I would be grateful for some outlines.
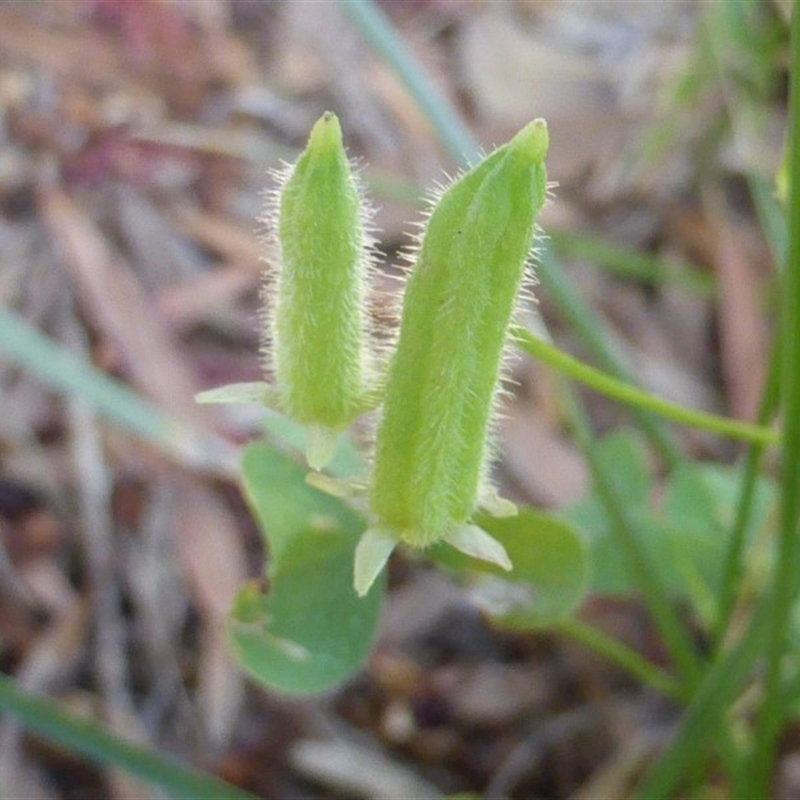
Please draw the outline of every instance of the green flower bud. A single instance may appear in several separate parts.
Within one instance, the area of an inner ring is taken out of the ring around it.
[[[310,465],[319,470],[333,455],[337,436],[363,411],[369,380],[369,367],[366,362],[367,320],[364,279],[369,265],[370,247],[359,188],[343,147],[340,125],[335,115],[328,112],[313,126],[307,146],[288,175],[279,195],[277,230],[280,253],[280,262],[271,314],[271,354],[281,406],[289,417],[307,426],[307,452]]]
[[[470,521],[484,488],[490,423],[509,327],[533,242],[536,217],[546,199],[547,187],[544,160],[549,144],[546,123],[538,118],[450,186],[431,213],[405,293],[399,342],[389,370],[382,418],[378,429],[370,506],[373,522],[356,550],[355,588],[364,595],[398,541],[420,549],[443,539],[464,552],[511,568],[502,546]],[[509,506],[487,490],[491,505],[507,514]]]
[[[358,181],[346,156],[337,116],[327,111],[313,126],[306,148],[297,161],[282,174],[264,218],[276,248],[276,275],[264,290],[264,329],[262,350],[267,371],[275,372],[275,384],[236,384],[200,394],[199,402],[263,402],[306,427],[306,459],[312,468],[320,470],[333,458],[339,434],[359,415],[375,404],[375,380],[372,373],[365,280],[373,262],[373,244]]]

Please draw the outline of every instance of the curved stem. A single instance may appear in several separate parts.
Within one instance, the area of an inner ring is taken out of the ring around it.
[[[775,443],[778,435],[767,427],[755,426],[709,413],[696,411],[663,400],[591,367],[541,340],[522,327],[516,326],[510,332],[520,348],[571,378],[617,401],[649,411],[676,422],[722,435],[763,445]]]
[[[667,696],[679,701],[686,699],[679,683],[672,676],[643,657],[637,652],[620,641],[577,619],[568,618],[554,626],[554,630],[570,637],[596,652],[623,669],[639,680]]]

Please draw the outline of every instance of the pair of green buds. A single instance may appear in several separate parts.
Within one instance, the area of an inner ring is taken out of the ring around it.
[[[279,270],[266,298],[268,353],[276,384],[239,384],[203,393],[200,402],[259,402],[277,409],[307,428],[307,461],[314,470],[322,470],[332,458],[339,435],[360,415],[381,404],[369,490],[369,526],[355,550],[354,587],[364,596],[399,542],[418,549],[443,541],[472,556],[511,569],[511,563],[502,545],[471,521],[478,508],[502,517],[517,513],[513,504],[498,497],[488,479],[489,433],[509,328],[533,244],[536,217],[546,199],[547,183],[544,162],[549,143],[545,121],[537,119],[455,181],[440,195],[427,221],[405,291],[399,339],[382,373],[367,310],[367,285],[374,261],[368,216],[358,181],[345,154],[338,119],[328,112],[314,125],[306,148],[275,194],[273,227],[279,247]]]

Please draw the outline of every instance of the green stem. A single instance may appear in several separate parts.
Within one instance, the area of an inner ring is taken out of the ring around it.
[[[617,379],[629,381],[627,370],[622,359],[610,346],[604,323],[587,303],[583,300],[570,283],[563,269],[553,258],[545,243],[540,246],[537,260],[538,274],[543,287],[552,301],[601,367]],[[648,412],[638,408],[633,408],[634,417],[656,451],[671,470],[677,467],[682,461],[682,454],[661,423]]]
[[[557,632],[569,636],[617,665],[641,681],[667,696],[679,701],[685,699],[680,685],[675,678],[640,655],[634,650],[618,640],[575,618],[569,618],[558,623],[554,628]]]
[[[394,30],[392,24],[381,9],[374,3],[367,0],[340,0],[340,5],[360,31],[370,45],[398,75],[413,98],[425,114],[448,151],[460,162],[475,160],[479,152],[479,147],[450,105],[434,88],[434,84],[419,66],[416,60]]]
[[[649,557],[641,545],[634,523],[625,504],[620,497],[611,474],[593,446],[591,430],[584,411],[574,397],[569,387],[565,385],[562,394],[566,402],[575,437],[589,463],[598,496],[610,518],[609,532],[616,540],[619,552],[643,597],[680,676],[683,697],[690,696],[700,677],[700,662],[689,634],[671,604],[668,595],[656,570]]]
[[[691,410],[653,396],[631,385],[618,380],[579,361],[563,351],[544,342],[525,329],[518,326],[512,329],[511,335],[518,345],[528,353],[573,379],[617,401],[655,413],[667,419],[692,427],[703,429],[710,432],[763,445],[773,443],[777,440],[777,435],[768,428],[751,425],[715,415]]]
[[[100,724],[80,718],[63,710],[55,701],[22,691],[9,676],[0,674],[0,711],[13,715],[23,727],[73,751],[79,752],[98,763],[123,769],[134,776],[161,787],[173,797],[189,800],[255,800],[254,796],[217,778],[181,764],[164,755],[125,741]]]
[[[798,587],[799,554],[798,519],[800,515],[800,15],[796,6],[792,20],[788,151],[790,184],[788,211],[789,240],[787,261],[781,280],[782,303],[780,320],[781,394],[783,429],[782,461],[780,474],[781,494],[780,528],[772,590],[763,702],[756,724],[752,762],[743,789],[752,796],[768,796],[770,775],[774,762],[776,741],[787,712],[783,704],[782,673],[793,606]]]
[[[750,519],[760,468],[765,450],[764,444],[757,444],[748,450],[745,460],[738,498],[736,515],[725,557],[720,587],[720,596],[713,638],[715,652],[719,653],[722,646],[733,614],[745,569],[744,561],[745,535]],[[778,351],[774,347],[770,359],[766,383],[758,416],[759,421],[763,426],[774,416],[778,401],[779,367]]]

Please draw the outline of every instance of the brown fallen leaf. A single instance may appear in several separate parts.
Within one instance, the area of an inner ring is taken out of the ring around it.
[[[219,255],[224,260],[250,267],[255,275],[259,275],[264,267],[261,261],[264,251],[255,233],[257,226],[255,220],[251,228],[212,213],[184,208],[175,213],[174,220],[179,229],[198,243]]]
[[[243,677],[229,653],[224,626],[235,596],[247,576],[244,549],[232,514],[212,492],[200,481],[189,479],[180,482],[175,530],[177,553],[188,574],[193,597],[199,608],[203,624],[199,669],[200,707],[206,733],[213,744],[219,746],[225,743],[231,734],[243,696]]]
[[[44,189],[40,196],[40,208],[45,220],[64,253],[86,311],[98,327],[116,346],[135,385],[164,408],[188,421],[203,422],[205,416],[192,399],[198,388],[185,359],[130,272],[123,267],[120,257],[112,253],[104,237],[95,224],[72,198],[59,189]]]
[[[502,440],[503,464],[513,479],[520,484],[530,499],[548,506],[559,506],[577,501],[585,495],[589,486],[587,469],[583,460],[572,445],[566,441],[554,430],[543,422],[534,410],[520,401],[512,401],[504,407],[504,415],[498,426]]]
[[[728,403],[729,413],[735,418],[750,421],[755,421],[762,391],[769,349],[769,327],[763,309],[763,283],[758,266],[760,259],[752,237],[740,226],[727,219],[718,223],[714,263],[716,267],[719,289],[718,321],[720,338],[720,353]]]
[[[252,271],[238,264],[225,264],[201,277],[169,287],[158,293],[154,299],[154,305],[171,330],[178,331],[212,319],[216,311],[221,309],[231,311],[236,299],[244,294],[258,294],[259,280]],[[255,352],[252,359],[256,360]]]

